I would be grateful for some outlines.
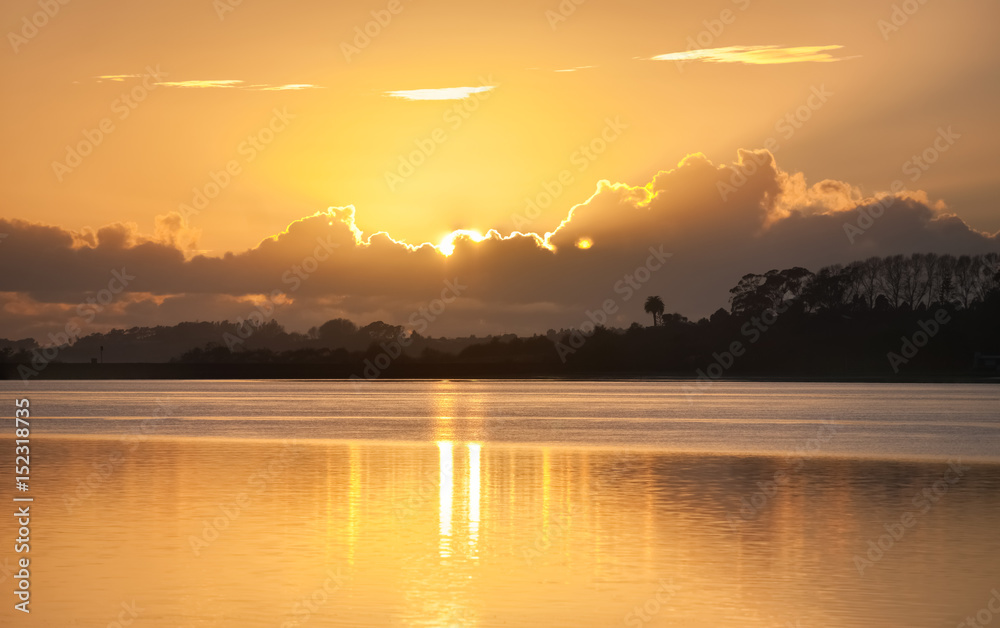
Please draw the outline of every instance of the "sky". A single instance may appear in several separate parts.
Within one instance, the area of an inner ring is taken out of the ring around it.
[[[700,317],[726,305],[727,291],[744,274],[783,265],[813,267],[866,257],[928,250],[959,253],[998,250],[997,104],[1000,99],[1000,43],[994,33],[1000,6],[990,1],[919,2],[732,0],[693,3],[400,0],[350,3],[183,0],[171,3],[8,1],[0,9],[7,40],[0,64],[5,84],[0,120],[3,137],[0,226],[0,337],[39,336],[62,326],[122,268],[137,276],[89,325],[89,329],[245,317],[249,307],[272,301],[278,321],[299,330],[337,316],[406,324],[452,280],[470,285],[429,327],[430,334],[524,332],[578,325],[582,316],[609,300],[616,301],[615,325],[640,320],[644,296],[660,293],[669,310]],[[647,263],[649,247],[673,254],[626,300],[616,283]],[[284,274],[308,258],[324,237],[337,245],[293,291]],[[859,235],[843,228],[876,202],[885,214]]]

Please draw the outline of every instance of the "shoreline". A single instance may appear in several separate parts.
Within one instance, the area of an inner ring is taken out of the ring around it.
[[[515,364],[485,364],[393,365],[377,378],[364,378],[356,366],[339,364],[188,364],[166,363],[114,363],[108,364],[52,363],[26,381],[117,380],[355,380],[362,382],[385,380],[460,380],[483,379],[592,381],[682,381],[703,382],[696,373],[643,371],[588,371],[547,366],[535,366]],[[863,383],[921,383],[1000,384],[1000,372],[946,373],[936,372],[893,375],[874,373],[731,373],[710,381],[740,382]],[[11,381],[23,381],[16,364],[1,364],[0,379]]]

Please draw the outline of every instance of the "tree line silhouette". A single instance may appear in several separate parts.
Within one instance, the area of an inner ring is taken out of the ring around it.
[[[730,306],[695,322],[678,313],[665,313],[665,298],[650,294],[643,309],[653,317],[651,327],[637,322],[626,329],[605,327],[553,330],[530,337],[510,335],[454,338],[430,338],[378,320],[362,327],[346,319],[333,319],[304,333],[287,331],[274,320],[250,328],[227,321],[182,323],[174,326],[142,327],[92,334],[58,350],[57,363],[89,363],[103,346],[111,362],[128,363],[170,362],[180,377],[191,365],[212,365],[202,372],[226,374],[226,365],[272,365],[272,370],[258,371],[280,377],[289,365],[315,366],[317,370],[299,369],[296,376],[358,376],[374,372],[380,377],[441,376],[594,375],[671,375],[692,377],[713,368],[731,377],[771,376],[813,378],[959,377],[995,374],[997,364],[986,357],[1000,355],[1000,254],[958,256],[925,254],[873,257],[846,265],[827,266],[814,273],[800,267],[744,275],[730,291]],[[0,363],[5,377],[16,377],[16,364],[30,364],[41,349],[33,339],[16,341],[0,340]],[[921,343],[919,334],[936,316],[947,323],[935,325],[933,337]],[[912,353],[894,366],[890,354]],[[739,356],[732,353],[733,343],[740,343]]]
[[[731,291],[732,314],[753,313],[776,307],[786,301],[794,301],[807,311],[913,310],[932,307],[938,304],[968,309],[975,304],[984,302],[1000,283],[1000,254],[951,256],[928,253],[908,256],[873,257],[844,266],[836,265],[823,268],[815,274],[799,267],[779,271],[774,269],[762,275],[746,274]]]

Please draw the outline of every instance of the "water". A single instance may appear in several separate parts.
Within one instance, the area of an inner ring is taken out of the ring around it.
[[[138,627],[350,626],[951,626],[988,609],[1000,579],[1000,388],[987,386],[722,383],[694,392],[690,382],[334,382],[63,382],[1,383],[13,417],[13,398],[27,396],[32,403],[32,615],[26,619],[4,604],[3,625],[104,627],[126,618]]]

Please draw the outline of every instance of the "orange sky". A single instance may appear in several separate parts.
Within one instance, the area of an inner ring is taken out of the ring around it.
[[[663,294],[669,310],[702,317],[727,304],[728,290],[745,273],[799,265],[812,268],[878,255],[919,252],[974,253],[1000,250],[997,132],[1000,4],[985,0],[903,4],[863,1],[720,0],[687,4],[626,1],[468,3],[455,0],[382,0],[346,6],[325,2],[280,3],[185,0],[168,4],[93,2],[56,4],[49,17],[36,2],[13,0],[0,8],[9,47],[0,59],[5,85],[0,121],[5,144],[0,171],[0,264],[28,269],[0,277],[0,333],[15,337],[58,329],[124,265],[140,278],[89,328],[244,318],[249,307],[279,290],[277,320],[299,331],[334,317],[402,323],[440,290],[443,280],[475,281],[433,333],[529,332],[574,325],[597,304],[654,249],[677,254],[638,295]],[[340,248],[301,291],[289,290],[283,275],[331,236]],[[845,231],[870,205],[886,199],[885,217],[858,239]],[[646,316],[632,296],[609,324],[625,326]],[[455,230],[487,235],[490,241],[474,245],[446,237]],[[725,188],[750,164],[758,173],[736,191]],[[533,236],[500,239],[516,230]],[[425,241],[445,246],[412,250]]]
[[[896,178],[943,200],[975,229],[1000,230],[1000,212],[995,211],[998,47],[994,32],[1000,6],[988,0],[925,4],[895,31],[878,25],[893,16],[892,2],[795,2],[728,0],[705,3],[587,2],[557,22],[558,2],[473,3],[436,0],[390,3],[244,3],[226,12],[209,0],[134,5],[99,1],[62,6],[32,38],[22,19],[40,11],[34,1],[14,0],[0,8],[8,33],[8,51],[0,57],[5,84],[0,123],[6,143],[2,172],[3,215],[74,229],[130,220],[151,234],[155,217],[179,209],[234,159],[240,172],[189,224],[202,232],[197,248],[210,254],[246,249],[298,218],[332,206],[354,204],[363,231],[385,230],[408,242],[437,241],[453,228],[513,230],[527,198],[555,190],[556,199],[521,230],[549,231],[604,178],[639,185],[690,153],[703,152],[716,162],[732,161],[738,148],[759,148],[773,136],[782,166],[810,177],[847,180],[869,193],[887,189]],[[914,183],[903,172],[904,162],[930,146],[939,126],[952,125],[962,138]],[[388,91],[495,86],[463,100],[408,101]],[[819,85],[833,95],[798,128],[775,124],[804,104]],[[77,166],[66,172],[67,148],[87,141],[84,132],[100,128],[102,120],[114,126]],[[294,117],[260,151],[243,143],[272,123],[275,108]],[[726,52],[681,64],[650,58],[688,51],[692,43]],[[434,149],[405,179],[387,179],[420,144]],[[580,150],[603,135],[615,137],[591,157]],[[356,30],[367,27],[378,34],[362,48]],[[130,108],[121,98],[132,92],[145,98]],[[607,132],[608,120],[620,122],[620,133]],[[147,68],[159,69],[165,76],[146,78]],[[387,23],[376,30],[372,10]]]

